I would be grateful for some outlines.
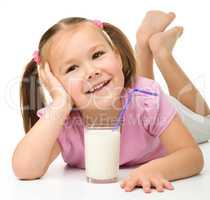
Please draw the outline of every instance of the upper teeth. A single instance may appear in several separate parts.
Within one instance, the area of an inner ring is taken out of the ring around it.
[[[101,83],[95,87],[90,90],[89,91],[89,92],[93,92],[97,89],[103,86],[106,82],[107,81],[105,81]]]

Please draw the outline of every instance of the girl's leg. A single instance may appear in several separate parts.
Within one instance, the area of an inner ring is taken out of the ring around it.
[[[210,110],[207,104],[204,99],[196,88],[187,76],[182,70],[175,60],[172,55],[172,50],[177,39],[181,35],[183,31],[183,27],[175,27],[165,32],[155,33],[150,39],[149,43],[154,59],[158,65],[159,69],[163,76],[166,81],[171,96],[173,96],[192,111],[201,115],[205,116],[210,114]]]
[[[154,79],[153,66],[153,56],[149,46],[149,40],[152,35],[156,33],[164,31],[167,26],[172,22],[175,17],[175,14],[171,12],[170,13],[166,13],[161,11],[149,11],[145,16],[140,26],[137,31],[136,38],[137,42],[135,48],[136,52],[135,53],[137,65],[137,75],[143,76],[152,79]]]

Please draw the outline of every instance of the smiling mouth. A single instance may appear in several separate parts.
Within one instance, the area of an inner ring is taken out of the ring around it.
[[[97,93],[99,91],[100,91],[106,87],[111,81],[111,79],[105,82],[104,83],[104,84],[99,87],[94,89],[87,92],[86,93],[86,94]]]

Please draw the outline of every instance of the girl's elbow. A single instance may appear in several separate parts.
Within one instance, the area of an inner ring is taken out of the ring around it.
[[[197,150],[197,154],[196,158],[197,168],[198,174],[203,170],[205,161],[204,162],[204,157],[202,152],[200,148],[198,146]]]
[[[39,179],[45,174],[41,173],[37,173],[31,172],[32,171],[27,169],[21,168],[17,168],[19,167],[13,169],[13,170],[16,177],[21,180],[32,180]]]
[[[43,176],[26,175],[24,174],[15,174],[16,176],[19,180],[24,180],[22,181],[27,180],[34,180],[39,179]]]
[[[16,161],[18,160],[14,160],[13,159],[12,164],[13,171],[16,177],[21,180],[33,180],[41,178],[44,174],[44,172],[38,171],[34,169],[33,169],[24,163],[22,162]]]

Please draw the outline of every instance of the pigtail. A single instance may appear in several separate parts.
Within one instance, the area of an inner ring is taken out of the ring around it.
[[[37,65],[35,61],[31,60],[27,65],[23,73],[20,85],[20,104],[21,112],[23,120],[23,124],[25,132],[26,133],[29,131],[38,120],[39,119],[37,115],[36,114],[37,110],[43,107],[44,107],[46,101],[45,100],[43,91],[40,85],[39,77],[38,76]]]

